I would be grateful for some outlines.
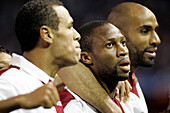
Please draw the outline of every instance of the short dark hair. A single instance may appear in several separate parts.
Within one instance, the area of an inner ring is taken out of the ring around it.
[[[15,26],[15,30],[17,37],[18,40],[20,44],[22,52],[23,51],[29,51],[33,49],[36,45],[39,39],[40,34],[39,29],[40,31],[41,26],[45,25],[52,28],[57,30],[58,28],[59,20],[57,16],[57,15],[52,7],[53,5],[62,6],[63,6],[62,2],[61,2],[58,0],[32,0],[24,4],[17,16]]]
[[[11,52],[7,49],[0,45],[0,52],[3,52],[8,54],[11,55]]]
[[[99,20],[94,20],[96,21],[92,21],[81,26],[78,30],[78,32],[79,32],[81,36],[81,40],[78,42],[80,42],[80,46],[82,50],[83,51],[90,52],[94,51],[92,49],[93,35],[93,30],[98,27],[101,26],[106,25],[104,24],[108,24],[108,23],[107,21]]]

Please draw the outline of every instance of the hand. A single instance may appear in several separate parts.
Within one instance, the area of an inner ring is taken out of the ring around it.
[[[129,80],[124,80],[126,81],[119,81],[116,89],[116,98],[118,98],[121,102],[123,100],[124,103],[129,99],[130,95],[130,91],[132,88],[129,82],[127,81]]]
[[[41,106],[43,106],[45,108],[51,108],[51,107],[56,105],[57,101],[61,100],[59,99],[59,95],[57,90],[55,86],[52,82],[48,82],[50,83],[46,84],[43,86],[39,88],[33,92],[29,94],[23,95],[21,95],[18,101],[19,101],[20,105],[21,108],[30,109],[35,108]]]

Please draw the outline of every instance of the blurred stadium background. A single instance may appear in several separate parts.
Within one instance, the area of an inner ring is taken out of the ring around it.
[[[168,0],[61,0],[69,11],[74,19],[74,26],[76,29],[83,24],[92,20],[105,20],[112,7],[122,2],[132,1],[135,2],[140,3],[152,10],[155,14],[157,18],[159,24],[159,28],[158,33],[160,37],[162,42],[159,46],[156,59],[155,65],[151,68],[139,68],[136,72],[137,75],[145,96],[147,103],[149,111],[149,113],[158,113],[166,109],[169,101],[168,96],[168,89],[170,89],[170,1]],[[2,45],[7,48],[11,51],[16,53],[21,54],[21,50],[20,50],[18,42],[17,42],[14,30],[14,26],[15,20],[17,13],[22,5],[23,4],[29,0],[0,0],[0,28],[1,26],[0,35],[0,45]]]

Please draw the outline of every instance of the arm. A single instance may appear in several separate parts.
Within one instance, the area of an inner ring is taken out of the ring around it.
[[[122,112],[119,107],[115,104],[105,91],[98,82],[90,70],[81,63],[79,62],[77,65],[63,68],[58,72],[59,75],[63,81],[68,87],[70,89],[77,94],[83,99],[87,101],[89,103],[95,107],[103,113],[122,113]]]
[[[48,82],[50,83],[46,84],[43,86],[39,88],[33,92],[28,94],[22,95],[7,99],[8,100],[4,100],[0,101],[0,113],[8,113],[14,110],[21,108],[28,109],[32,109],[37,107],[42,106],[46,108],[49,108],[56,105],[57,101],[59,100],[59,96],[57,91],[55,87],[52,82]]]

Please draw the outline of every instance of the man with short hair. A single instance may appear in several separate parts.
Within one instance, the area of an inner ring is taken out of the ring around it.
[[[129,77],[130,67],[130,62],[129,57],[128,50],[126,46],[126,40],[124,36],[121,33],[118,28],[111,24],[106,21],[95,21],[88,23],[79,28],[79,34],[80,32],[82,39],[81,37],[80,43],[82,51],[81,54],[81,62],[88,67],[95,76],[98,81],[103,88],[104,88],[107,93],[113,100],[117,105],[119,105],[122,110],[123,113],[124,113],[124,111],[121,106],[119,102],[115,97],[115,93],[116,87],[119,81],[121,81],[125,80]],[[91,107],[93,106],[90,106],[77,95],[67,88],[60,92],[61,103],[62,102],[64,108],[64,112],[69,113],[95,113],[98,111],[95,109]]]
[[[10,68],[2,73],[0,79],[0,99],[1,101],[0,112],[8,112],[13,111],[13,113],[27,113],[25,112],[34,113],[63,113],[58,93],[53,83],[51,82],[59,69],[65,66],[69,66],[77,64],[80,58],[80,54],[81,50],[78,41],[80,40],[80,36],[78,32],[73,28],[73,20],[66,8],[62,4],[59,0],[32,0],[24,4],[17,16],[15,27],[16,34],[22,50],[23,56],[15,54],[12,55],[11,64]],[[6,99],[9,99],[5,105],[4,103]],[[25,109],[19,109],[23,107]]]

